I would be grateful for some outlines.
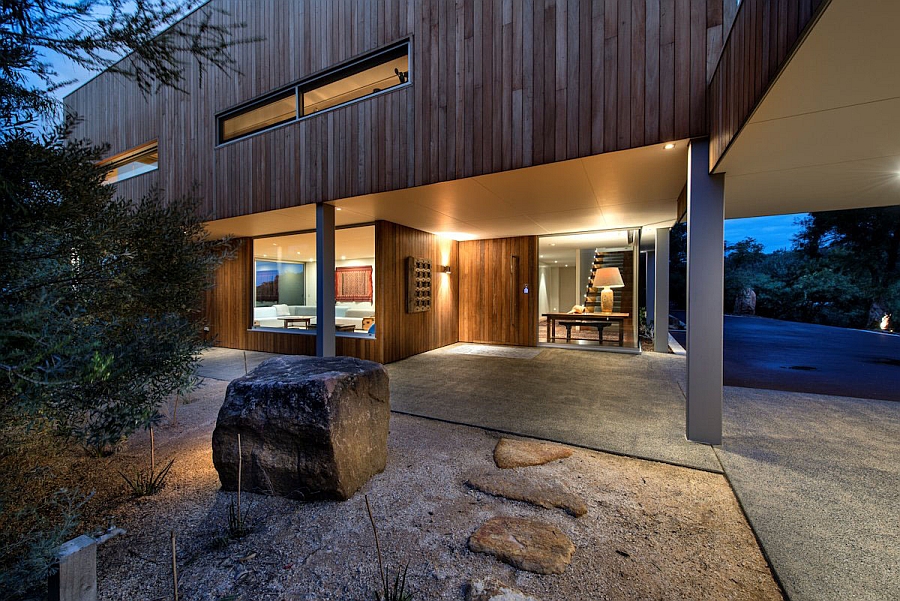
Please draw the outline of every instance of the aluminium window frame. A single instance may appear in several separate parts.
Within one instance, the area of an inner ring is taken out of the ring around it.
[[[154,152],[157,154],[157,161],[154,167],[138,173],[126,174],[126,176],[111,182],[104,180],[104,185],[115,185],[133,178],[159,170],[159,148],[158,139],[154,139],[143,144],[141,144],[121,153],[100,161],[97,164],[108,169],[107,174],[113,170],[136,161],[138,159]]]
[[[413,85],[412,76],[413,69],[412,40],[411,36],[377,50],[327,68],[273,91],[215,114],[216,124],[216,139],[215,148],[220,148],[287,125],[326,114],[331,111],[345,107],[378,96],[400,90]],[[302,100],[304,91],[313,89],[341,79],[341,75],[358,66],[377,62],[378,58],[397,51],[405,47],[408,60],[407,82],[348,101],[307,115],[303,114]],[[295,117],[291,119],[223,141],[224,120],[252,110],[283,95],[287,97],[292,92],[295,96]]]

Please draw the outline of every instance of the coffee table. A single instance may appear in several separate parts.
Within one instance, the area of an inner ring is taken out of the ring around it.
[[[305,329],[309,329],[312,317],[304,316],[290,316],[286,317],[277,317],[284,322],[284,328],[290,328],[293,323],[302,324]]]

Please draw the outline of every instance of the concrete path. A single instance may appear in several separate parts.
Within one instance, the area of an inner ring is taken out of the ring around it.
[[[853,397],[900,401],[900,336],[864,331],[754,317],[726,316],[724,322],[724,379],[725,385]],[[675,332],[674,337],[684,345],[684,333]]]
[[[452,345],[389,365],[392,409],[403,413],[573,444],[589,448],[712,471],[722,471],[711,447],[688,442],[685,438],[685,401],[670,371],[683,365],[683,357],[651,353],[640,355],[545,349],[531,359],[457,354],[458,345]]]

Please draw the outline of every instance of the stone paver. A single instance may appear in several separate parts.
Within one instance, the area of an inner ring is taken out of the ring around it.
[[[561,574],[568,565],[575,550],[574,543],[556,527],[537,520],[513,517],[496,517],[489,520],[471,535],[468,544],[469,549],[475,552],[492,554],[502,561],[517,568],[540,574]]]

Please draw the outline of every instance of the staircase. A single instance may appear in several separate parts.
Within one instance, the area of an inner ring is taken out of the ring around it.
[[[619,252],[604,252],[599,249],[595,249],[591,270],[587,280],[583,303],[586,312],[591,313],[597,312],[601,305],[600,297],[601,289],[592,287],[593,278],[597,269],[607,267],[617,267],[624,273],[624,267],[625,253]],[[613,312],[621,312],[623,289],[613,289],[614,301]]]

